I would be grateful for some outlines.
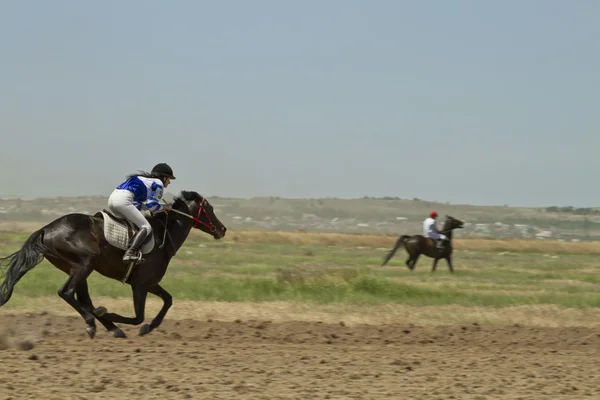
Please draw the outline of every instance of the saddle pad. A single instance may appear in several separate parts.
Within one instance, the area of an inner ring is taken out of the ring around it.
[[[120,249],[125,250],[128,248],[132,237],[129,233],[128,227],[123,224],[117,222],[113,219],[104,211],[100,211],[103,217],[104,223],[104,235],[108,243]],[[155,243],[153,235],[151,235],[149,240],[144,244],[142,246],[142,254],[148,254],[153,250]],[[134,235],[138,229],[132,225]]]

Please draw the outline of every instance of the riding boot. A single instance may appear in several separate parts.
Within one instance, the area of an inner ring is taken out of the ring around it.
[[[442,239],[438,239],[437,241],[436,239],[436,246],[438,250],[444,250],[444,241]]]
[[[140,229],[135,235],[132,240],[130,247],[126,251],[123,257],[123,262],[129,262],[135,260],[139,262],[143,262],[142,255],[140,249],[142,245],[146,239],[148,235],[148,231],[144,229]]]

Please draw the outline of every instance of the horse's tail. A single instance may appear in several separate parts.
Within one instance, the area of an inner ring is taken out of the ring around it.
[[[20,250],[4,258],[0,258],[0,265],[1,275],[5,278],[0,285],[0,306],[6,304],[11,297],[14,287],[21,278],[43,260],[46,249],[43,243],[43,230],[41,229],[31,234]]]
[[[387,263],[393,256],[396,252],[404,243],[409,237],[409,235],[401,235],[396,242],[395,246],[393,247],[387,255],[383,262],[381,266],[385,266]]]

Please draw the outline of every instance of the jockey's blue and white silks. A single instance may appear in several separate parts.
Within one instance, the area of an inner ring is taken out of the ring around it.
[[[127,190],[133,193],[132,204],[139,210],[148,210],[152,212],[157,212],[163,209],[163,207],[159,202],[162,198],[164,190],[163,184],[161,180],[156,178],[148,178],[141,176],[133,176],[124,182],[115,189],[120,190]]]
[[[118,217],[127,219],[133,223],[141,230],[145,230],[148,234],[152,233],[151,225],[141,212],[143,210],[148,210],[152,212],[156,212],[165,208],[158,203],[162,198],[164,190],[164,186],[161,180],[156,178],[148,178],[141,176],[133,176],[118,186],[109,197],[108,202],[108,207],[111,212]]]

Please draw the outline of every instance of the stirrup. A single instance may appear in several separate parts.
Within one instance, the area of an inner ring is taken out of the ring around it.
[[[128,264],[127,270],[124,276],[121,280],[121,281],[124,285],[128,280],[132,271],[133,267],[144,263],[145,261],[141,250],[140,250],[135,254],[130,257],[132,258],[125,258],[128,256],[124,255],[123,258],[123,262]]]
[[[132,262],[136,264],[139,264],[144,262],[145,261],[141,250],[139,250],[130,255],[129,256],[126,252],[124,256],[123,255],[122,261],[126,263]]]

